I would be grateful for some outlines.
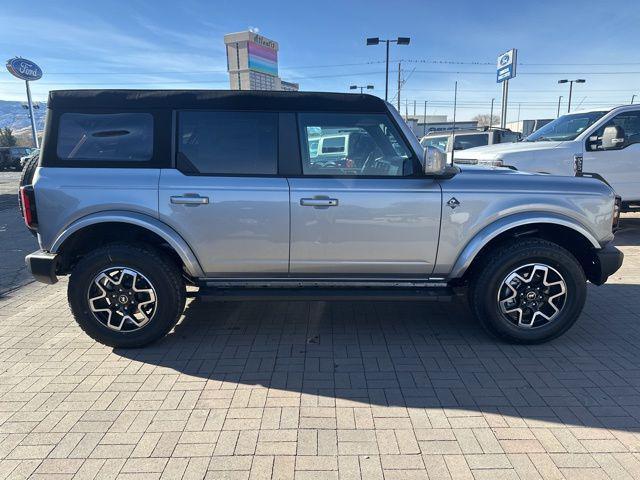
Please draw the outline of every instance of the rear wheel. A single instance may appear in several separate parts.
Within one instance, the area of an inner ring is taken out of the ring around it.
[[[586,299],[586,279],[581,266],[572,254],[557,244],[541,239],[522,239],[503,244],[488,253],[477,267],[470,281],[469,302],[473,312],[487,331],[503,339],[518,343],[541,343],[552,339],[566,332],[578,319]]]
[[[111,244],[99,248],[83,257],[72,270],[68,288],[69,303],[77,323],[87,334],[99,342],[114,347],[139,347],[153,342],[166,335],[179,319],[185,304],[185,286],[178,268],[169,258],[152,248],[125,244]]]

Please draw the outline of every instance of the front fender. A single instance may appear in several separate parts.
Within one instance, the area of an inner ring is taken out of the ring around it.
[[[601,248],[600,244],[593,234],[589,232],[586,228],[574,219],[557,214],[548,212],[523,212],[502,218],[486,226],[471,239],[466,245],[458,257],[450,273],[447,277],[452,279],[461,277],[466,271],[482,248],[499,235],[509,230],[527,225],[540,224],[557,225],[567,227],[579,233],[589,241],[593,247],[597,249]]]
[[[159,220],[147,215],[138,213],[123,211],[106,211],[90,214],[75,221],[64,229],[54,240],[50,249],[50,253],[58,253],[64,242],[68,239],[75,233],[89,226],[101,223],[113,222],[120,223],[125,223],[144,228],[156,234],[162,238],[171,246],[181,259],[187,272],[194,277],[204,277],[204,273],[195,255],[190,247],[186,242],[177,232],[167,225]]]

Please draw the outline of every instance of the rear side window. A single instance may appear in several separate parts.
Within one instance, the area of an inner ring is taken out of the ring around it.
[[[233,175],[272,175],[277,173],[278,123],[278,114],[265,112],[224,112],[187,111],[179,113],[178,124],[178,155],[177,164],[180,171],[212,175],[220,174]]]
[[[143,162],[151,160],[153,155],[153,115],[146,113],[63,113],[60,118],[58,130],[57,155],[60,160],[104,161]]]

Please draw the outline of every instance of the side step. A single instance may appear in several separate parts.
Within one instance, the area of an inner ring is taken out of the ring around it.
[[[199,291],[194,293],[194,297],[207,301],[450,301],[454,294],[453,288],[448,287],[395,288],[338,288],[316,287],[288,288],[237,288],[201,287]]]

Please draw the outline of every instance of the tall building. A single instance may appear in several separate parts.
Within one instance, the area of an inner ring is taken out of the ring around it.
[[[230,89],[235,90],[273,90],[296,91],[300,88],[298,84],[284,81],[278,76],[278,68],[277,57],[279,48],[278,43],[251,31],[246,31],[224,35],[227,57],[227,65],[230,81]]]

